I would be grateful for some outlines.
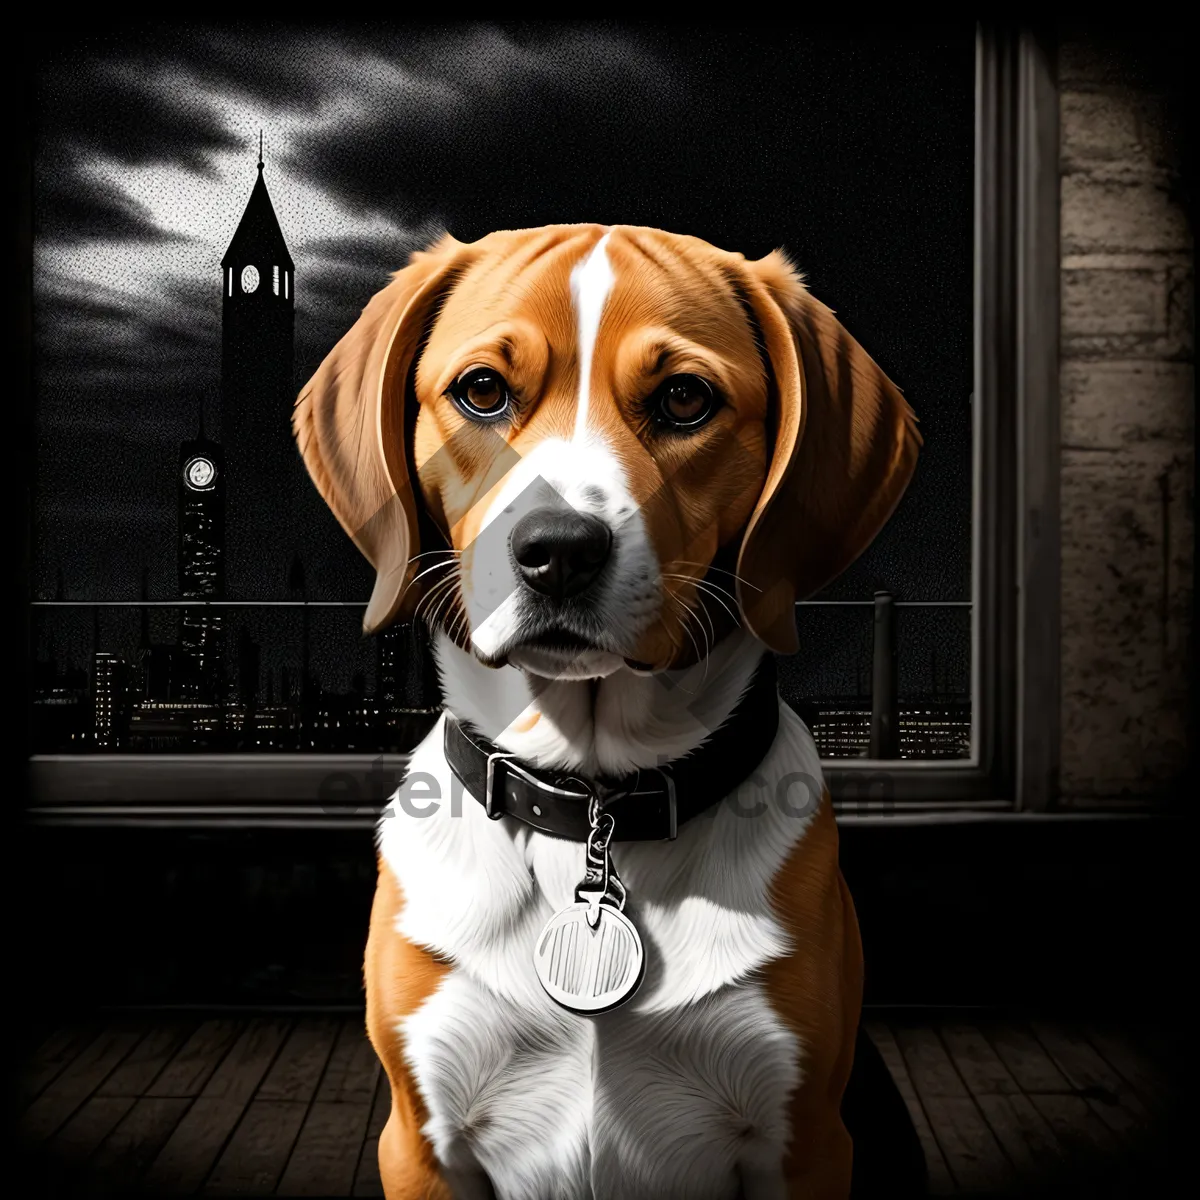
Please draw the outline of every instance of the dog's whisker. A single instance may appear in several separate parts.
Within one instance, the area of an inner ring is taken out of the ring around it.
[[[456,644],[462,644],[461,639],[469,630],[469,620],[466,608],[456,588],[446,606],[446,618],[448,622],[449,634]]]
[[[667,595],[682,612],[683,618],[679,624],[680,629],[685,633],[691,642],[697,655],[697,661],[704,661],[704,673],[701,684],[706,680],[711,646],[707,632],[699,621],[697,615],[693,609],[677,597],[668,592]],[[705,643],[705,650],[702,652],[689,627],[689,621],[695,621],[697,629]],[[696,694],[685,688],[691,694]]]
[[[407,560],[409,565],[423,558],[437,555],[441,555],[451,558],[460,558],[462,551],[455,549],[445,548],[420,552],[412,556]]]
[[[709,596],[723,607],[735,624],[740,623],[740,618],[727,602],[730,597],[711,584],[699,579],[690,576],[673,573],[664,573],[664,578],[681,580],[692,584],[699,593]]]
[[[678,629],[691,641],[698,660],[702,657],[699,646],[687,625],[687,618],[690,614],[687,606],[683,604],[674,597],[670,596],[679,608],[683,610],[683,619],[678,622]],[[679,684],[680,689],[690,695],[696,695],[694,691]],[[681,641],[678,645],[682,645]]]
[[[423,594],[418,602],[417,611],[419,612],[423,606],[429,602],[430,598],[439,594],[447,585],[453,581],[453,576],[451,575],[438,580],[424,590]]]
[[[407,594],[409,590],[422,578],[438,570],[449,570],[456,574],[460,568],[454,559],[438,562],[417,573],[405,586],[400,595],[401,602]]]
[[[708,632],[712,637],[705,640],[710,646],[716,642],[716,630],[711,615],[706,609],[702,609],[698,612],[685,604],[689,611],[696,612],[697,622],[701,612],[708,625]],[[688,577],[680,576],[673,576],[676,578],[686,579]]]
[[[435,626],[439,626],[447,609],[453,604],[456,594],[454,585],[457,579],[451,578],[439,583],[435,594],[437,598],[436,602],[433,606],[433,614],[430,618],[430,623]]]
[[[454,621],[449,635],[455,644],[465,646],[469,641],[470,632],[468,615],[465,607],[460,604],[458,613]]]
[[[452,561],[441,561],[425,568],[416,575],[410,583],[414,583],[425,576],[440,570],[456,570],[458,566]]]
[[[721,605],[735,623],[739,623],[739,616],[729,604],[727,594],[712,586],[702,583],[697,586],[698,593],[709,597]]]
[[[452,590],[457,580],[457,574],[452,574],[446,578],[438,581],[425,592],[418,604],[414,616],[420,616],[424,611],[427,619],[430,610],[440,598]]]
[[[695,566],[703,568],[705,573],[714,572],[725,575],[753,590],[761,593],[762,589],[751,583],[743,577],[734,572],[708,564],[687,560],[673,560],[673,565],[686,566]]]

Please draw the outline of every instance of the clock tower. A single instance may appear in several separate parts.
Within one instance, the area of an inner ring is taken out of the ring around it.
[[[221,436],[228,476],[227,484],[230,582],[235,595],[262,588],[259,564],[279,561],[279,536],[289,521],[300,475],[299,458],[292,440],[290,420],[294,397],[294,265],[266,188],[260,137],[258,173],[241,220],[222,260],[223,327],[221,393]]]

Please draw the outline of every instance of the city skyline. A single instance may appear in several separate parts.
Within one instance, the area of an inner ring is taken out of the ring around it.
[[[962,604],[970,598],[971,206],[974,32],[858,45],[852,57],[817,33],[771,49],[806,79],[806,102],[776,98],[754,71],[767,46],[751,31],[673,34],[656,28],[570,30],[494,24],[342,34],[300,30],[246,38],[198,25],[167,41],[149,29],[114,44],[64,41],[39,66],[40,137],[34,173],[37,409],[34,599],[45,601],[169,601],[194,593],[230,602],[219,611],[35,610],[35,656],[57,674],[94,673],[97,650],[132,662],[145,641],[205,658],[231,680],[256,653],[261,697],[282,697],[311,677],[322,696],[390,695],[382,664],[397,655],[359,635],[360,608],[258,611],[234,602],[311,600],[356,606],[370,594],[371,573],[312,488],[290,443],[290,399],[389,273],[444,227],[466,241],[502,226],[591,219],[663,225],[756,255],[785,244],[824,298],[904,389],[920,415],[926,446],[913,486],[876,545],[826,595],[860,600],[884,586],[902,598]],[[869,650],[860,611],[801,611],[802,651],[780,671],[790,698],[860,696]],[[205,437],[222,448],[231,487],[219,583],[181,575],[182,469]],[[902,619],[901,698],[968,693],[970,673],[969,610],[914,610]],[[288,328],[259,328],[250,367],[268,371],[243,389],[257,404],[241,411],[255,427],[229,438],[228,311],[244,301],[282,304]],[[249,212],[270,210],[282,252],[258,265],[225,262]],[[848,146],[823,115],[834,98],[868,114],[850,126],[881,145]],[[855,165],[867,151],[888,170],[866,178]],[[937,137],[905,142],[900,131],[914,121]],[[287,333],[291,362],[263,349]],[[214,687],[192,681],[193,703],[205,703]],[[727,63],[720,78],[703,76],[704,62]],[[255,266],[254,288],[242,287],[244,266]],[[277,473],[261,446],[278,450]],[[242,471],[235,458],[269,469]]]
[[[89,674],[59,666],[53,650],[35,663],[33,740],[40,751],[304,750],[404,748],[425,731],[439,700],[425,640],[418,630],[396,627],[376,638],[375,672],[354,672],[348,689],[328,690],[311,667],[312,621],[307,606],[300,611],[300,667],[268,669],[264,686],[262,646],[231,608],[225,608],[231,542],[245,554],[277,514],[255,502],[256,490],[266,486],[283,503],[297,495],[294,449],[287,431],[292,394],[294,265],[267,190],[260,142],[257,177],[245,209],[221,261],[221,439],[209,437],[201,404],[195,434],[180,443],[176,462],[176,543],[178,596],[195,603],[178,607],[173,629],[159,638],[152,633],[149,603],[138,610],[138,643],[133,653],[120,640],[103,636],[94,615]],[[308,595],[303,561],[295,555],[289,567],[288,590],[302,600]],[[225,439],[236,449],[227,455]]]

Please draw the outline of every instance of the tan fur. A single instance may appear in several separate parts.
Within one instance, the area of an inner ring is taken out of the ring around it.
[[[451,1200],[451,1192],[440,1175],[432,1149],[421,1131],[428,1114],[404,1058],[402,1041],[398,1029],[400,1021],[419,1007],[437,987],[450,968],[427,951],[413,945],[396,931],[396,921],[404,904],[400,884],[381,859],[365,959],[368,1034],[390,1081],[392,1108],[379,1142],[379,1169],[388,1200]]]
[[[797,651],[793,605],[834,579],[865,550],[891,514],[912,477],[921,440],[914,415],[896,387],[825,306],[811,296],[782,253],[776,252],[746,266],[747,289],[773,367],[776,413],[776,436],[769,476],[742,545],[738,566],[738,601],[749,628],[778,653]]]
[[[805,1052],[801,1066],[803,1081],[793,1097],[790,1114],[793,1141],[783,1169],[791,1197],[845,1197],[849,1192],[852,1146],[839,1112],[850,1070],[861,1007],[863,979],[862,951],[855,910],[838,865],[838,833],[828,792],[824,793],[821,808],[773,881],[771,900],[794,949],[789,956],[772,962],[765,970],[767,996],[779,1017],[798,1037]]]

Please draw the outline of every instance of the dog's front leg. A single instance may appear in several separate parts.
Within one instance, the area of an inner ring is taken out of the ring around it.
[[[386,1200],[494,1200],[494,1190],[488,1177],[464,1146],[462,1153],[455,1151],[450,1154],[450,1163],[437,1161],[426,1140],[418,1134],[412,1121],[404,1119],[407,1106],[393,1098],[393,1110],[379,1140],[379,1170]]]
[[[488,1176],[480,1171],[461,1171],[445,1170],[444,1176],[450,1188],[451,1193],[455,1200],[495,1200],[495,1192]]]
[[[751,1162],[743,1161],[739,1171],[741,1186],[739,1200],[847,1200],[851,1190],[852,1142],[837,1113],[831,1113],[828,1119],[805,1128],[799,1145],[793,1147],[778,1165],[770,1165],[760,1160]]]
[[[495,1200],[495,1192],[490,1179],[465,1140],[458,1136],[449,1147],[442,1147],[443,1176],[455,1200]]]

